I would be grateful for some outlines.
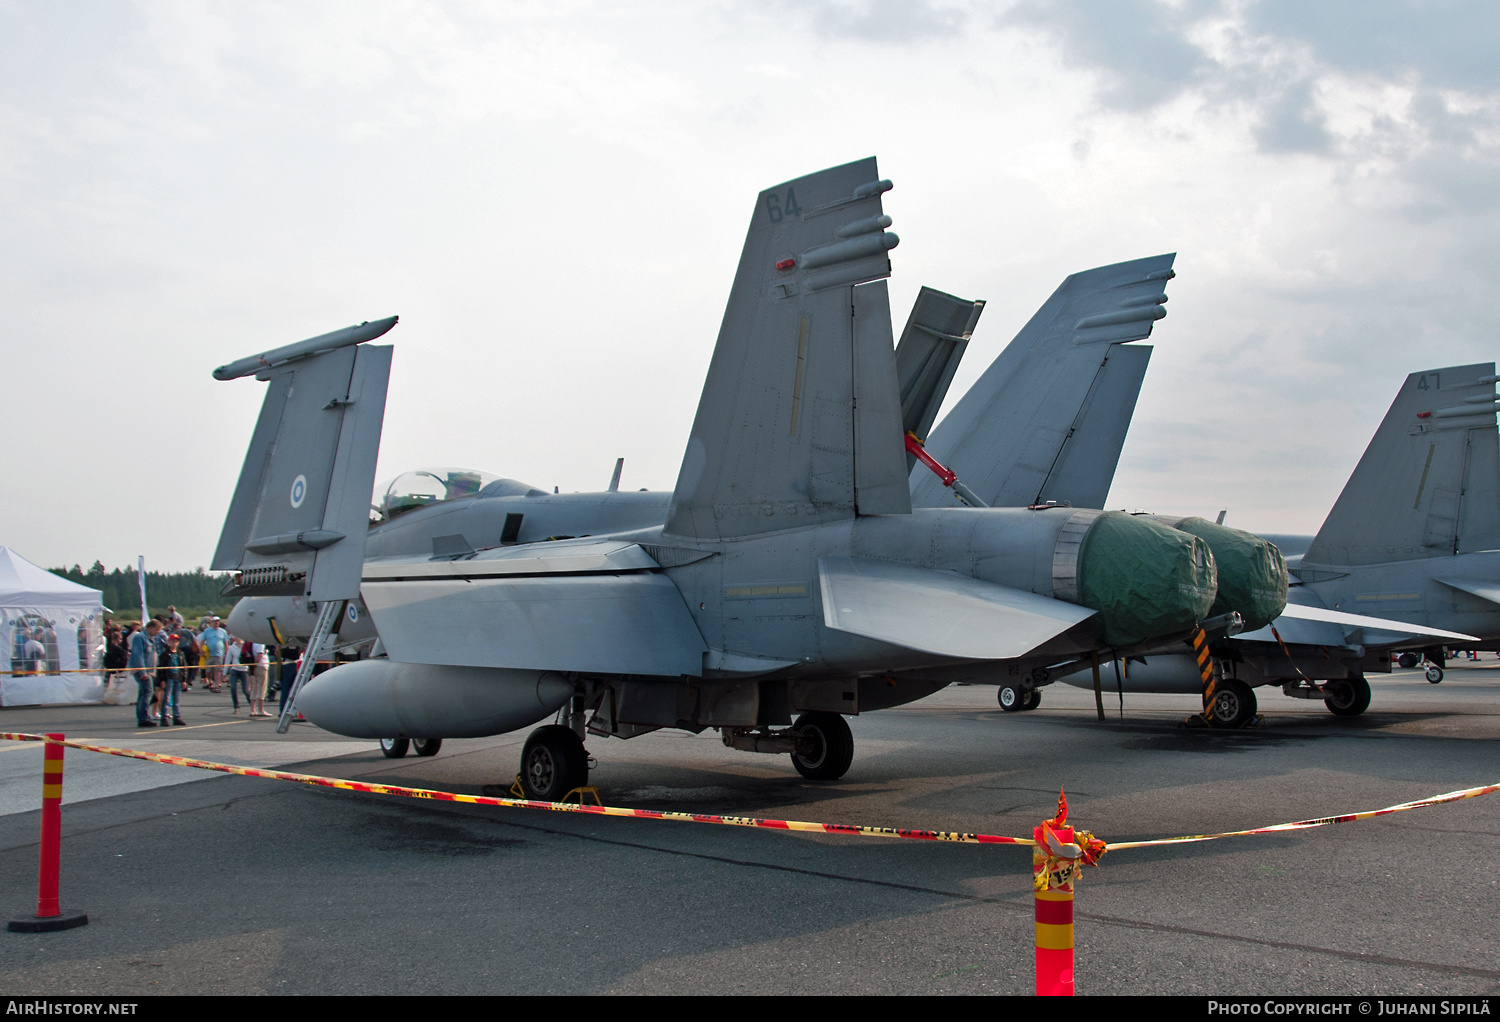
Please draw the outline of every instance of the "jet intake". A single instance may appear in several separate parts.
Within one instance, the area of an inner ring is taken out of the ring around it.
[[[1217,594],[1217,576],[1213,555],[1207,543],[1193,535],[1120,511],[1081,510],[1072,514],[1059,532],[1053,555],[1053,596],[1097,610],[1107,644],[1124,647],[1157,637],[1188,631],[1207,616]]]
[[[558,673],[491,668],[401,663],[383,658],[340,665],[312,678],[297,696],[297,709],[314,724],[337,734],[362,738],[453,738],[489,736],[531,725],[552,714],[573,696],[574,686]]]
[[[1218,573],[1218,593],[1210,612],[1215,616],[1237,611],[1244,619],[1244,631],[1254,631],[1264,627],[1281,614],[1287,603],[1289,576],[1285,560],[1275,545],[1251,533],[1216,524],[1199,517],[1176,518],[1152,515],[1145,516],[1158,523],[1196,536],[1208,544],[1213,554]]]

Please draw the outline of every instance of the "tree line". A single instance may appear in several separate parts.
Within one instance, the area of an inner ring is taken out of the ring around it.
[[[146,572],[147,596],[151,613],[163,612],[169,604],[185,614],[189,612],[227,614],[235,601],[220,596],[220,592],[230,577],[228,573],[208,573],[201,566],[191,572]],[[116,617],[132,619],[139,616],[140,599],[136,568],[108,570],[98,559],[86,571],[76,564],[70,568],[51,568],[53,573],[74,582],[101,591],[103,604],[116,612]]]

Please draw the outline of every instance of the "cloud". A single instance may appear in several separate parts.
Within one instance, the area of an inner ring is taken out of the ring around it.
[[[1255,34],[1296,41],[1308,47],[1319,65],[1348,74],[1393,79],[1414,75],[1429,85],[1481,92],[1500,89],[1500,63],[1494,59],[1494,41],[1500,37],[1500,7],[1487,0],[1409,0],[1400,3],[1375,0],[1261,0],[1244,8],[1244,29]]]
[[[959,35],[968,24],[968,13],[962,9],[925,0],[819,0],[813,3],[785,4],[780,10],[796,13],[808,20],[815,31],[826,38],[870,42],[903,44]]]
[[[1210,6],[1203,3],[1172,5],[1151,0],[1022,0],[999,17],[1000,26],[1040,29],[1062,46],[1066,57],[1076,64],[1106,72],[1101,96],[1108,105],[1126,109],[1141,109],[1168,101],[1214,68],[1211,58],[1183,34],[1183,23]]]

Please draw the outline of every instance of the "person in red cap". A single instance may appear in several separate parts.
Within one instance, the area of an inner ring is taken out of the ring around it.
[[[158,686],[161,693],[159,706],[160,726],[179,725],[185,724],[180,715],[180,697],[182,678],[188,657],[179,649],[180,635],[174,631],[168,635],[166,652],[159,657],[157,666]],[[171,717],[167,716],[169,703],[171,708]]]

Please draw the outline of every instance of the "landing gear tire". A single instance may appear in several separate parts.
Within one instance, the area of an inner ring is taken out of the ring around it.
[[[380,740],[381,751],[386,758],[403,758],[407,753],[411,742],[404,738],[388,738]]]
[[[1042,695],[1040,690],[1034,688],[1026,692],[1021,709],[1027,711],[1036,709],[1039,705],[1041,701]]]
[[[793,727],[799,738],[799,750],[790,754],[794,767],[804,777],[811,780],[836,780],[845,774],[852,762],[854,743],[852,733],[844,717],[837,713],[819,711],[806,713],[798,717]]]
[[[1011,685],[1001,685],[996,696],[1000,707],[1005,712],[1016,712],[1024,709],[1025,697],[1023,691],[1019,686]]]
[[[419,757],[430,757],[436,755],[440,749],[442,744],[442,739],[412,739],[413,750]]]
[[[1252,689],[1237,679],[1228,678],[1218,681],[1212,700],[1212,722],[1215,727],[1225,729],[1239,729],[1254,719],[1257,711],[1257,701]]]
[[[1412,669],[1419,665],[1420,659],[1416,653],[1408,652],[1399,655],[1398,660],[1398,665],[1404,669]]]
[[[1371,702],[1371,688],[1363,676],[1357,675],[1351,678],[1335,679],[1327,682],[1324,687],[1329,694],[1324,701],[1329,711],[1338,716],[1356,716],[1365,712]]]
[[[1429,666],[1426,671],[1425,677],[1428,682],[1432,684],[1439,684],[1444,678],[1444,671],[1441,667],[1433,666]]]
[[[535,801],[558,802],[572,789],[585,786],[588,780],[588,758],[581,739],[568,727],[560,725],[547,725],[536,730],[528,738],[522,752],[520,778],[526,797]]]

